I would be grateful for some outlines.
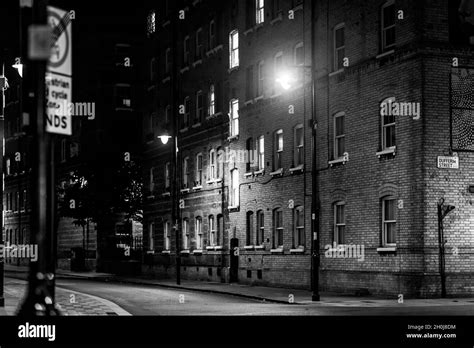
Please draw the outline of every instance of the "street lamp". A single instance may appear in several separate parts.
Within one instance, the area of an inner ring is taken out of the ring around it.
[[[309,65],[293,65],[287,69],[277,72],[275,81],[286,91],[294,87],[298,81],[295,73],[297,69],[309,69],[310,73],[311,89],[311,114],[312,136],[312,185],[311,221],[312,221],[311,231],[311,267],[310,271],[311,275],[311,281],[312,301],[320,301],[319,286],[320,251],[319,215],[319,199],[318,176],[316,157],[316,130],[315,107],[316,103],[315,98],[315,83],[313,73],[313,66]],[[303,121],[303,134],[306,134],[306,120]],[[305,74],[303,74],[303,94],[305,94]],[[306,185],[304,188],[304,197],[306,197]],[[306,113],[306,108],[303,116],[305,119]],[[303,182],[306,184],[306,178]]]
[[[168,143],[169,139],[173,138],[172,137],[167,135],[160,135],[162,136],[158,136],[158,137],[161,141],[163,145],[166,145]]]

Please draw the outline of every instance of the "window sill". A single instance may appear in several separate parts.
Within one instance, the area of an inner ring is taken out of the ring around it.
[[[199,122],[197,123],[196,123],[191,126],[192,128],[196,128],[201,126],[201,123]]]
[[[170,20],[166,20],[168,21],[165,21],[162,25],[163,28],[170,24]]]
[[[243,34],[246,36],[251,33],[252,33],[254,29],[252,28],[247,29],[246,32],[245,30]]]
[[[252,177],[254,174],[253,172],[247,172],[249,173],[245,173],[244,176],[246,178]]]
[[[256,177],[261,175],[263,176],[265,172],[265,170],[263,169],[256,171],[253,173]]]
[[[254,98],[253,102],[255,103],[259,101],[264,99],[264,97],[265,96],[261,95],[259,96],[255,98]]]
[[[273,254],[283,254],[284,250],[283,252],[283,248],[279,248],[275,249],[271,249],[270,252]]]
[[[305,249],[304,251],[304,248],[297,248],[295,249],[290,249],[290,253],[295,254],[300,253],[304,253]]]
[[[249,246],[244,246],[244,250],[254,250],[254,246],[252,245],[247,245]]]
[[[215,179],[215,183],[221,183],[223,181],[222,178],[217,178],[219,179]]]
[[[198,59],[194,62],[193,63],[193,68],[194,68],[199,65],[202,64],[202,59]]]
[[[296,12],[300,10],[303,10],[303,4],[301,4],[297,6],[292,9],[293,12]]]
[[[346,157],[339,158],[328,162],[328,163],[331,167],[338,164],[341,164],[345,165],[348,160],[348,156],[344,156]]]
[[[245,101],[244,104],[246,106],[253,104],[253,99],[252,99]]]
[[[188,131],[188,127],[186,127],[181,129],[179,129],[181,130],[178,132],[183,133],[187,131]]]
[[[181,189],[180,192],[183,193],[189,193],[190,191],[190,189],[188,188],[184,188],[186,189]]]
[[[192,189],[196,191],[201,190],[203,188],[202,185],[199,185],[192,188]]]
[[[298,173],[302,173],[304,170],[304,165],[299,165],[297,166],[289,169],[289,170],[291,174]]]
[[[154,195],[150,195],[146,197],[146,199],[151,200],[155,198],[155,196]]]
[[[164,250],[160,253],[165,254],[170,254],[170,250]]]
[[[376,56],[376,59],[380,59],[393,54],[395,53],[395,50],[393,49],[391,49]]]
[[[235,212],[239,211],[239,206],[229,206],[228,208],[229,212]]]
[[[233,135],[235,136],[231,136],[227,138],[227,141],[230,142],[236,140],[240,139],[239,138],[239,135]]]
[[[279,97],[283,94],[280,92],[279,93],[273,94],[270,98],[274,99],[275,98]]]
[[[281,13],[279,13],[278,16],[271,20],[271,25],[273,25],[278,22],[281,21],[282,21],[283,17]]]
[[[181,249],[180,254],[184,254],[189,255],[190,253],[190,251],[188,250],[182,250]]]
[[[189,71],[189,66],[186,66],[184,67],[180,70],[181,75],[182,74],[185,72]]]
[[[194,250],[193,253],[193,254],[198,255],[202,255],[203,251],[202,249],[196,249],[198,250]]]
[[[257,245],[256,247],[255,245],[255,250],[265,250],[265,246],[263,245]]]
[[[328,76],[330,77],[340,74],[344,72],[344,69],[339,69],[339,70],[329,73]]]
[[[229,69],[228,72],[229,74],[233,72],[238,70],[239,68],[238,64],[237,66],[235,66]]]
[[[215,247],[213,246],[208,246],[207,245],[206,250],[210,251],[208,250],[213,250],[211,251],[215,250]]]
[[[391,155],[395,156],[396,154],[396,147],[391,147],[375,153],[378,158],[381,158],[383,156]]]
[[[195,0],[193,1],[193,5],[195,8],[197,4],[201,3],[201,0]]]
[[[162,83],[164,84],[170,81],[170,76],[165,77],[167,78],[162,79]]]
[[[378,253],[395,253],[396,251],[396,246],[390,247],[391,246],[386,246],[384,247],[380,247],[376,249]]]
[[[254,31],[258,31],[259,29],[263,28],[264,24],[264,22],[260,22],[262,23],[257,23],[254,27]]]
[[[169,197],[170,196],[170,192],[165,192],[160,195],[163,197]]]
[[[270,173],[270,174],[272,177],[277,176],[282,176],[283,174],[283,168],[279,168],[279,169],[275,171]]]

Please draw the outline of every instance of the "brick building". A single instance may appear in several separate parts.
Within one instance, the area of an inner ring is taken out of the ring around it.
[[[472,136],[470,131],[472,110],[472,68],[473,19],[466,14],[473,2],[441,0],[429,3],[371,0],[363,3],[343,1],[255,1],[220,4],[209,1],[189,1],[172,8],[149,8],[150,37],[147,42],[150,77],[144,126],[146,134],[145,171],[148,187],[144,231],[149,252],[143,271],[174,277],[175,267],[175,239],[171,214],[171,147],[160,143],[156,136],[168,132],[172,116],[179,115],[179,171],[180,199],[184,200],[178,229],[182,235],[182,275],[192,278],[308,288],[310,284],[312,195],[317,193],[321,260],[321,289],[352,292],[363,289],[371,293],[425,297],[439,295],[444,272],[448,294],[472,294],[472,248],[474,227],[471,216]],[[445,206],[456,206],[444,220],[444,259],[440,256],[438,204],[443,197]],[[170,12],[179,15],[184,8],[185,17],[178,19],[177,40],[172,40]],[[175,108],[170,100],[173,86],[180,94]],[[316,143],[311,142],[313,112],[316,123]],[[219,150],[229,155],[222,165],[218,159]],[[229,271],[231,256],[238,256],[238,262]],[[313,148],[317,171],[311,172]],[[238,239],[238,249],[229,246],[232,238]],[[315,99],[312,103],[310,82],[314,82]],[[177,64],[175,77],[171,64]],[[312,189],[313,178],[319,185]],[[443,159],[455,165],[443,165]]]

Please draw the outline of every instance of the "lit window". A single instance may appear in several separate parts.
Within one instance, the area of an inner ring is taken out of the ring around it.
[[[209,26],[209,49],[213,49],[216,45],[216,25],[215,20],[211,20]]]
[[[280,129],[274,133],[274,158],[273,169],[276,170],[283,168],[282,162],[283,150],[283,130]]]
[[[216,151],[213,149],[212,148],[209,152],[209,180],[214,180],[217,178],[217,174],[216,155]]]
[[[239,133],[239,103],[237,99],[234,99],[230,101],[230,132],[231,136],[237,136]]]
[[[196,217],[195,220],[195,227],[196,245],[196,249],[201,250],[203,246],[202,224],[202,218],[200,217]]]
[[[294,166],[296,167],[304,164],[304,142],[303,125],[300,124],[295,127],[294,134],[294,147],[295,145],[294,154]]]
[[[300,247],[304,247],[305,243],[304,232],[304,212],[303,207],[299,206],[294,209],[293,220],[294,231],[293,232],[293,247],[297,248]]]
[[[196,157],[196,179],[195,186],[200,186],[202,185],[203,173],[203,158],[202,154],[198,154]]]
[[[396,142],[395,131],[396,123],[395,116],[387,114],[381,114],[382,119],[381,126],[382,124],[381,133],[382,150],[394,149],[396,146]],[[395,102],[395,98],[386,98],[381,104],[381,110],[387,109],[390,110],[393,102]]]
[[[337,113],[334,117],[334,157],[335,159],[339,159],[344,157],[345,149],[345,138],[344,123],[345,115],[342,111],[341,113]]]
[[[196,95],[196,113],[194,121],[194,124],[197,124],[201,122],[203,118],[204,112],[204,102],[203,95],[202,91],[198,91]]]
[[[189,35],[184,38],[183,45],[183,65],[185,66],[189,65],[190,59],[189,60],[190,54],[189,39]]]
[[[156,13],[153,11],[152,11],[148,14],[147,19],[147,32],[148,36],[149,36],[154,33],[155,33],[156,27]]]
[[[262,134],[257,140],[257,160],[258,170],[262,170],[265,168],[264,157],[265,148],[264,147],[264,137]]]
[[[229,42],[230,52],[230,67],[231,69],[239,66],[239,37],[238,32],[237,30],[230,32],[229,38],[230,44]]]
[[[213,116],[215,113],[215,88],[213,84],[211,84],[209,89],[208,98],[208,116]]]
[[[171,224],[169,221],[165,221],[164,226],[164,250],[170,250],[170,244],[171,246],[170,240],[170,236]]]
[[[345,203],[343,202],[337,202],[334,206],[334,242],[337,244],[344,244],[345,242]]]
[[[182,220],[182,244],[183,250],[188,250],[189,248],[189,222],[187,218],[186,218]]]
[[[190,157],[186,157],[183,159],[182,178],[182,182],[183,188],[189,188],[190,177],[189,158]]]
[[[265,18],[264,9],[264,0],[255,0],[256,2],[256,22],[257,24],[261,24],[264,23],[264,16]]]
[[[170,184],[171,170],[171,166],[170,162],[167,162],[165,165],[165,189],[168,190],[170,189]]]
[[[152,222],[150,223],[149,224],[148,236],[149,240],[149,250],[152,251],[154,250],[154,223]]]
[[[195,52],[196,56],[195,57],[195,61],[202,59],[203,55],[202,29],[200,28],[199,28],[196,33],[195,42]]]
[[[259,245],[263,245],[264,241],[264,212],[261,210],[257,212],[257,222],[256,241],[256,245],[261,246]]]
[[[300,66],[304,65],[304,46],[302,42],[299,42],[301,43],[296,44],[294,50],[294,64],[298,66]]]
[[[273,248],[283,248],[283,213],[282,209],[278,208],[273,211]]]
[[[257,66],[257,95],[258,97],[263,96],[264,92],[264,62],[262,61],[260,61]]]
[[[254,216],[253,212],[249,211],[248,213],[247,211],[246,226],[246,245],[248,246],[252,245],[254,233],[253,231],[254,225]]]
[[[382,200],[382,240],[383,246],[396,246],[396,210],[397,207],[395,199],[391,197],[387,197]]]
[[[233,169],[231,172],[231,179],[230,206],[232,207],[238,207],[239,205],[239,173],[238,169]]]
[[[215,219],[213,215],[211,215],[208,217],[209,221],[209,245],[211,246],[215,246],[217,245],[216,238],[216,230]]]
[[[344,65],[345,49],[345,34],[344,36],[345,31],[344,24],[338,24],[334,29],[334,68],[333,66],[334,72],[338,70],[343,69]]]
[[[395,5],[393,0],[391,0],[382,6],[382,11],[381,15],[382,19],[381,21],[382,47],[382,51],[385,51],[391,49],[395,46],[395,30],[396,14]]]
[[[12,159],[8,158],[6,160],[6,175],[10,175],[11,173],[11,160]],[[63,152],[63,147],[61,146],[61,163],[65,161],[65,155],[62,154],[66,151],[64,150]],[[65,140],[63,140],[62,139],[61,144],[62,146],[63,142],[64,141],[65,143]],[[64,156],[64,161],[63,159]]]

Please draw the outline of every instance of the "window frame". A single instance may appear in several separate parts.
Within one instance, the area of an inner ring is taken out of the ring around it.
[[[294,157],[293,159],[294,163],[294,167],[296,167],[304,165],[305,160],[304,145],[304,137],[304,128],[303,124],[297,124],[294,128]],[[298,139],[297,135],[299,130],[301,130],[301,139]],[[298,141],[301,140],[301,142]]]
[[[171,223],[169,220],[165,220],[164,223],[163,227],[164,243],[163,248],[164,246],[164,250],[169,251],[171,246],[170,233],[171,227]]]
[[[283,129],[279,129],[274,132],[274,150],[273,157],[274,155],[273,162],[273,170],[276,171],[283,168],[283,154],[284,146],[283,133]],[[281,139],[281,149],[280,146],[280,137]]]
[[[284,64],[283,60],[283,56],[284,56],[282,51],[280,51],[275,54],[273,58],[273,71],[274,75],[273,92],[274,95],[278,95],[281,91],[281,87],[279,87],[279,83],[275,80],[277,80],[278,73],[282,68]],[[281,58],[281,62],[277,64],[277,61]]]
[[[202,34],[203,31],[201,27],[196,30],[195,39],[195,61],[201,60],[203,58],[204,52],[204,47],[203,43]]]
[[[154,251],[155,249],[154,241],[155,225],[154,221],[150,222],[149,221],[148,228],[148,250],[150,251]]]
[[[265,0],[255,0],[255,21],[256,25],[261,25],[264,23],[265,19],[265,3],[264,5]]]
[[[209,31],[208,35],[209,45],[209,50],[210,50],[216,47],[217,44],[216,39],[216,34],[217,30],[216,23],[215,19],[211,19],[209,23]],[[211,29],[214,28],[213,30]]]
[[[393,49],[396,45],[396,21],[397,17],[396,14],[395,1],[393,0],[389,0],[381,6],[381,13],[380,11],[381,19],[381,48],[382,52],[385,52]],[[394,21],[393,25],[392,25],[385,27],[384,11],[390,6],[394,6]],[[386,40],[386,31],[393,29],[395,33],[394,34],[394,40],[393,44],[389,45],[387,45]]]
[[[260,60],[257,65],[257,81],[256,92],[257,98],[259,97],[263,97],[264,95],[264,85],[265,81],[264,68],[265,65],[264,60]]]
[[[304,248],[305,246],[305,221],[304,210],[303,206],[296,206],[293,210],[293,247],[296,248]],[[300,224],[301,223],[303,224],[299,225],[298,224],[298,223],[301,218]]]
[[[229,33],[229,68],[232,69],[236,68],[240,65],[239,58],[239,32],[238,30],[234,30]]]
[[[216,229],[216,220],[215,216],[211,214],[211,215],[208,216],[209,232],[209,246],[213,247],[217,245],[216,240],[217,240],[216,237],[217,230]]]
[[[264,135],[262,135],[257,138],[256,142],[257,142],[256,146],[257,150],[257,167],[259,171],[265,169],[265,146]]]
[[[182,221],[182,246],[183,250],[189,250],[190,246],[189,239],[189,218],[183,218]]]
[[[297,66],[304,66],[305,60],[304,42],[302,41],[300,41],[294,46],[293,51],[293,57],[294,65]],[[298,62],[298,59],[297,50],[301,48],[302,50],[302,60],[299,64]]]
[[[239,186],[240,182],[239,177],[239,171],[237,168],[233,168],[230,172],[231,172],[231,186],[230,184],[231,192],[229,205],[234,208],[240,207],[239,206],[240,202],[239,191]]]
[[[196,161],[195,180],[197,185],[195,186],[202,186],[203,182],[203,177],[204,179],[203,172],[203,157],[202,153],[198,153],[196,156]]]
[[[264,245],[265,239],[265,215],[263,210],[258,210],[256,216],[256,234],[255,232],[256,238],[256,246],[260,246]]]
[[[230,113],[229,111],[230,119],[230,133],[231,137],[235,137],[239,135],[239,100],[234,98],[230,100],[229,105]]]
[[[215,86],[214,84],[210,84],[209,88],[208,99],[208,111],[207,113],[209,117],[214,116],[216,112],[216,105],[215,90]]]
[[[394,196],[389,195],[381,198],[381,206],[382,212],[381,210],[382,243],[382,247],[396,247],[397,243],[396,244],[397,232],[396,230],[397,226],[397,202]],[[385,207],[388,201],[393,201],[393,207],[394,211],[393,212],[395,220],[386,220],[385,211]],[[388,234],[387,224],[394,224],[395,232],[395,243],[388,243]]]
[[[333,240],[336,244],[337,245],[341,244],[345,244],[346,240],[346,202],[344,201],[338,201],[333,204]],[[342,214],[343,220],[342,222],[338,220],[339,215],[338,214],[340,207],[342,207]],[[340,232],[342,229],[342,241],[340,237],[341,236]]]
[[[196,109],[194,121],[193,120],[194,125],[201,123],[204,117],[204,96],[202,90],[200,90],[196,92]]]
[[[196,249],[198,250],[202,250],[203,248],[204,241],[203,234],[203,228],[202,230],[203,223],[202,218],[201,216],[197,216],[195,219],[195,231],[196,245]]]
[[[190,158],[191,157],[187,156],[183,158],[182,177],[182,187],[183,189],[187,189],[190,188]]]
[[[183,40],[183,65],[185,66],[189,66],[190,62],[190,58],[191,54],[189,44],[190,39],[189,35],[186,35]]]
[[[185,129],[189,127],[191,112],[191,100],[189,96],[186,96],[184,100],[184,111],[183,118],[182,129]]]
[[[284,231],[283,213],[283,209],[281,208],[275,208],[273,211],[273,239],[272,243],[274,249],[283,249],[284,243],[283,239]],[[281,222],[281,225],[278,224]]]
[[[339,66],[339,51],[343,50],[342,51],[343,53],[343,57],[344,59],[345,53],[345,23],[339,23],[334,27],[333,32],[333,71],[338,71],[343,69],[344,67],[344,60],[343,58],[342,61],[342,66]],[[337,44],[337,31],[342,29],[343,31],[343,45],[338,47]]]
[[[381,115],[381,138],[380,136],[381,143],[381,147],[382,151],[387,150],[394,150],[396,147],[396,118],[395,116],[385,115],[387,116]],[[386,146],[388,138],[387,137],[387,129],[389,128],[393,128],[394,140],[394,144],[391,146]],[[392,103],[396,101],[396,97],[391,97],[384,99],[380,104],[380,108],[382,111],[382,106],[386,103]],[[385,124],[386,119],[385,118],[388,117],[393,117],[393,122]]]
[[[344,153],[346,152],[345,139],[346,136],[345,131],[345,112],[342,111],[335,114],[334,113],[333,120],[333,156],[335,160],[341,159],[344,158]],[[343,121],[343,133],[338,135],[337,132],[337,119],[342,117]],[[343,139],[343,144],[344,150],[340,156],[339,154],[340,151],[338,141],[339,139]]]
[[[246,246],[250,246],[253,245],[254,229],[254,212],[252,211],[247,211],[246,216]]]

